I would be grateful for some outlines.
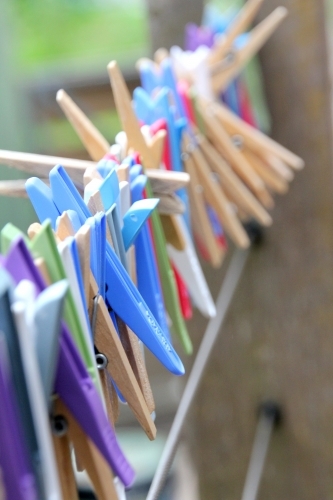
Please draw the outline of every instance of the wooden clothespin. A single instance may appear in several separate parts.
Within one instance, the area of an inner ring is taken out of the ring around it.
[[[209,101],[199,96],[197,100],[198,109],[205,125],[207,136],[216,148],[229,163],[237,174],[246,184],[266,208],[272,208],[274,204],[273,198],[262,180],[246,159],[235,145],[228,134],[225,129],[209,109]]]
[[[76,131],[87,150],[93,160],[98,161],[109,151],[110,145],[98,130],[68,95],[64,90],[59,90],[57,94],[57,103],[60,105],[66,116]]]
[[[154,136],[150,142],[145,139],[140,128],[139,124],[131,105],[131,98],[124,80],[116,61],[111,61],[108,66],[108,70],[118,114],[127,137],[128,144],[128,148],[132,148],[140,153],[144,166],[148,169],[152,168],[157,169],[159,167],[164,141],[166,135],[165,131],[160,131]]]
[[[274,32],[287,15],[288,11],[285,7],[278,7],[251,31],[247,42],[244,47],[234,51],[234,56],[226,66],[225,61],[215,63],[214,65],[210,67],[211,73],[211,78],[213,91],[219,95],[240,72],[248,61],[256,54]]]
[[[0,150],[0,163],[38,176],[42,178],[46,176],[54,166],[60,164],[66,169],[73,180],[78,186],[82,186],[83,184],[82,180],[83,172],[92,165],[92,162],[88,161],[59,157],[35,154],[4,150]]]
[[[246,248],[251,244],[247,234],[239,220],[233,208],[222,189],[217,183],[212,180],[210,169],[205,158],[202,154],[199,148],[192,143],[188,133],[184,132],[184,148],[187,153],[192,155],[198,179],[203,189],[203,193],[207,203],[210,203],[215,210],[217,215],[221,222],[222,226],[237,246],[241,248]]]
[[[228,197],[240,210],[253,217],[262,225],[267,226],[272,223],[271,217],[258,201],[252,193],[236,174],[225,160],[207,139],[196,128],[195,133],[195,137],[199,147],[210,166],[212,172],[216,173],[221,180],[221,182]]]
[[[223,125],[230,135],[240,135],[245,145],[261,157],[268,163],[283,177],[288,181],[292,180],[293,175],[288,166],[295,170],[301,170],[304,166],[304,161],[299,157],[272,139],[267,136],[257,129],[251,126],[242,120],[225,106],[221,103],[219,103],[215,102],[209,104],[209,109],[214,115],[219,122]]]
[[[229,25],[224,33],[219,36],[212,48],[207,62],[212,66],[216,63],[221,62],[229,53],[236,38],[245,31],[254,19],[264,0],[247,0],[246,2],[234,19]]]
[[[183,155],[183,160],[186,171],[190,176],[191,180],[189,187],[189,193],[191,208],[192,227],[196,237],[207,250],[209,260],[212,266],[217,268],[222,264],[225,252],[218,244],[206,209],[202,186],[199,181],[193,159],[186,151]]]
[[[113,481],[113,475],[111,470],[103,457],[89,438],[84,432],[64,403],[58,398],[55,403],[54,414],[55,421],[63,419],[65,427],[67,427],[68,438],[72,443],[81,465],[89,476],[97,496],[98,500],[118,500],[118,496]],[[67,469],[67,478],[68,494],[73,494],[74,490],[73,479],[70,470]],[[62,459],[65,459],[69,468],[69,460],[68,451],[66,448],[68,441],[62,444],[66,451],[62,454]],[[66,472],[62,466],[63,477]],[[67,499],[72,500],[73,497],[68,496]],[[59,451],[60,445],[57,447]]]
[[[159,169],[155,170],[152,169],[145,172],[150,181],[154,193],[171,194],[181,188],[188,186],[190,181],[190,176],[185,172],[168,171]]]
[[[25,179],[22,180],[20,179],[16,180],[10,180],[0,181],[0,196],[18,197],[22,198],[27,197],[26,191],[25,188]]]

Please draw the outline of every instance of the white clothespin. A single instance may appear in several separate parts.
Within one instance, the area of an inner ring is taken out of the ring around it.
[[[210,53],[210,49],[205,46],[200,46],[194,51],[183,51],[179,46],[173,46],[170,50],[170,54],[172,61],[174,70],[178,79],[185,79],[194,85],[198,93],[199,94],[204,96],[208,99],[213,99],[214,95],[212,89],[210,71],[208,64],[208,60]]]
[[[37,354],[35,347],[36,330],[34,320],[34,302],[37,294],[34,284],[27,280],[22,280],[14,291],[14,300],[12,304],[12,311],[14,316],[17,329],[23,365],[31,407],[38,443],[41,454],[40,459],[45,500],[62,500],[61,490],[50,430],[47,403],[44,396],[43,385],[38,367]]]
[[[185,242],[185,249],[180,251],[170,244],[167,245],[168,255],[174,263],[176,268],[189,290],[192,298],[196,306],[205,317],[214,317],[216,314],[216,309],[214,303],[201,267],[194,247],[186,225],[182,216],[176,216],[180,228]]]

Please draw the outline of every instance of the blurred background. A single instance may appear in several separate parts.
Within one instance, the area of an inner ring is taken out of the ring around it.
[[[258,404],[268,399],[278,402],[283,410],[283,422],[272,438],[258,499],[333,499],[333,216],[331,83],[333,72],[333,6],[330,0],[265,0],[258,21],[279,5],[287,6],[290,14],[260,53],[260,67],[254,72],[261,105],[262,128],[305,160],[306,168],[297,175],[287,196],[278,200],[273,213],[274,225],[264,233],[262,244],[253,249],[185,428],[182,446],[163,498],[201,500],[240,499],[255,430]],[[105,66],[112,59],[118,59],[131,91],[140,83],[134,65],[138,57],[149,56],[160,46],[183,45],[184,27],[187,22],[200,23],[203,15],[212,16],[217,11],[228,16],[243,3],[235,0],[217,0],[208,4],[197,0],[1,0],[0,31],[0,148],[86,159],[86,154],[54,99],[57,89],[64,88],[110,141],[120,129]],[[123,411],[120,429],[123,444],[140,470],[139,482],[129,498],[144,498],[186,380],[172,378],[148,356],[149,371],[156,400],[159,437],[156,443],[148,443],[136,428],[133,432],[130,412]],[[2,197],[0,201],[0,225],[10,221],[25,230],[36,218],[28,200]],[[215,297],[223,280],[224,267],[218,274],[203,263],[204,270]],[[206,322],[196,314],[188,326],[198,347]],[[22,178],[23,174],[2,165],[0,169],[0,179]],[[184,361],[189,369],[193,360],[188,359]]]

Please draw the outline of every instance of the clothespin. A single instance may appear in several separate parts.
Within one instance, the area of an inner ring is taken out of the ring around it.
[[[119,500],[114,486],[113,479],[113,475],[106,461],[94,444],[84,432],[77,422],[67,405],[59,398],[55,403],[53,420],[55,429],[55,440],[64,438],[63,434],[67,434],[69,439],[73,444],[76,452],[81,464],[87,472],[90,478],[97,496],[99,500]],[[73,494],[74,486],[72,481],[66,491],[67,499],[70,500],[74,497],[68,495]],[[70,461],[70,457],[67,453],[67,460],[68,466],[72,467]],[[64,444],[68,449],[68,445],[65,440]],[[76,497],[78,496],[76,492],[74,491]]]
[[[146,224],[142,229],[135,243],[135,249],[136,261],[139,265],[137,267],[137,285],[140,292],[146,301],[164,332],[170,339],[169,329],[166,318],[165,309],[162,292],[153,245],[151,234]],[[131,197],[134,202],[142,198],[147,180],[146,176],[142,175],[138,172],[138,174],[132,177],[131,184]]]
[[[198,47],[202,45],[210,47],[214,44],[214,38],[215,36],[213,32],[209,27],[203,26],[198,26],[193,23],[188,23],[185,27],[185,49],[189,51],[195,51]]]
[[[19,460],[15,465],[11,474],[16,475],[21,472],[18,468],[21,463],[23,469],[28,470],[31,466],[36,482],[35,487],[37,491],[37,495],[43,495],[45,485],[40,460],[40,450],[39,443],[32,413],[31,402],[28,394],[28,390],[25,376],[18,334],[11,311],[10,293],[13,287],[13,282],[10,275],[6,270],[6,263],[0,270],[0,329],[6,340],[10,362],[13,384],[20,417],[18,417],[22,426],[24,435],[26,442],[28,454],[23,453]],[[24,441],[18,444],[17,450],[24,450]],[[7,458],[9,464],[11,455]],[[32,489],[34,489],[34,484],[32,480]],[[21,485],[20,481],[16,486],[17,487]],[[5,409],[4,402],[1,407]],[[9,429],[1,427],[8,432]],[[16,447],[11,452],[15,453]],[[13,439],[15,438],[15,434],[13,434]]]
[[[242,248],[247,248],[250,244],[249,239],[243,227],[239,221],[232,207],[221,188],[212,179],[210,170],[205,159],[199,149],[195,147],[191,147],[191,141],[189,136],[185,133],[184,142],[185,145],[184,149],[190,154],[192,154],[199,181],[203,188],[203,193],[206,198],[206,202],[212,205],[221,221],[222,225],[237,245]]]
[[[91,124],[90,120],[87,120],[84,114],[64,90],[59,90],[57,94],[57,102],[61,107],[69,121],[70,121],[93,159],[98,161],[109,151],[109,144],[93,125]]]
[[[59,338],[61,325],[60,324],[63,310],[65,294],[67,293],[68,283],[64,280],[56,283],[48,287],[37,296],[34,306],[34,318],[36,329],[36,336],[35,343],[37,354],[38,364],[41,375],[41,379],[43,386],[45,399],[50,407],[51,402],[50,398],[53,392],[54,382],[59,349]]]
[[[31,409],[40,453],[39,458],[42,472],[44,493],[46,498],[56,498],[61,500],[61,491],[50,430],[48,415],[48,401],[45,397],[41,375],[38,366],[36,346],[34,343],[36,334],[34,320],[31,310],[37,292],[33,283],[27,280],[22,280],[13,292],[13,301],[11,307],[15,320],[22,359],[24,373],[27,386],[28,395],[31,405]]]
[[[0,463],[2,471],[2,478],[7,498],[14,498],[18,500],[36,500],[39,498],[37,478],[34,473],[26,441],[26,437],[19,412],[19,406],[15,392],[14,382],[11,370],[12,361],[11,361],[5,333],[1,332],[0,335],[0,398],[2,402],[0,409],[0,446],[3,451],[0,456]],[[1,279],[4,274],[1,272]]]
[[[286,180],[291,181],[294,176],[287,166],[291,167],[292,169],[299,170],[304,167],[304,161],[296,155],[285,148],[281,145],[258,130],[247,124],[229,110],[222,104],[215,102],[209,104],[209,111],[214,114],[219,123],[223,125],[230,135],[240,135],[246,146],[272,165],[275,165],[275,171]]]
[[[229,199],[238,207],[250,216],[254,217],[258,222],[265,226],[271,225],[272,220],[270,216],[257,200],[251,192],[226,162],[225,160],[205,137],[195,129],[196,134],[195,135],[196,141],[201,151],[208,162],[212,171],[218,175]]]
[[[127,352],[132,367],[136,375],[138,382],[142,389],[150,411],[153,411],[154,406],[152,393],[140,350],[138,347],[138,342],[136,337],[133,332],[129,331],[127,334],[127,327],[123,324],[122,330],[123,334],[121,336],[123,342],[126,336],[127,348]],[[136,406],[141,410],[137,411],[139,420],[150,437],[154,437],[155,433],[154,426],[150,418],[144,411],[144,406],[141,400],[138,405],[136,401]],[[110,185],[111,189],[109,194],[113,195],[112,201],[116,201],[117,196],[119,191],[117,177],[116,178],[116,182],[117,186],[112,187],[112,184]],[[137,397],[133,393],[129,393],[129,403],[132,408],[133,406],[133,399],[137,401]],[[104,193],[104,200],[107,196],[107,189],[105,184],[100,191]],[[100,235],[95,242],[98,248],[98,242],[105,240],[105,235],[104,237]],[[98,263],[102,261],[102,258],[96,258],[98,252],[96,248],[95,253],[95,259]],[[122,238],[121,234],[118,229],[118,238]],[[119,388],[123,387],[123,383],[119,383]],[[104,285],[99,287],[104,290]],[[130,344],[133,349],[128,348]],[[128,388],[126,391],[126,396],[128,393]],[[134,212],[131,214],[136,217]],[[134,389],[138,389],[137,385]],[[119,325],[120,320],[118,320]]]
[[[212,88],[215,93],[219,93],[223,91],[234,78],[238,75],[250,58],[254,56],[276,29],[287,15],[288,11],[285,7],[278,7],[251,31],[244,46],[233,52],[233,57],[231,57],[227,64],[223,60],[221,64],[218,62],[211,66],[212,82]]]
[[[168,244],[168,253],[177,270],[190,292],[193,300],[196,306],[205,317],[214,317],[216,314],[216,309],[210,292],[205,279],[200,265],[189,233],[182,218],[178,216],[178,223],[182,230],[182,234],[185,239],[185,250],[178,250],[174,247]]]
[[[217,63],[224,59],[232,49],[233,44],[237,37],[243,33],[253,21],[263,2],[263,0],[247,0],[231,23],[227,27],[224,33],[216,38],[209,56],[209,61],[210,65]]]
[[[76,303],[78,307],[78,311],[82,323],[85,322],[90,333],[90,325],[88,315],[88,305],[91,310],[92,304],[90,297],[90,259],[82,265],[88,268],[86,270],[88,283],[88,291],[86,296],[85,287],[83,283],[80,259],[87,260],[87,255],[90,255],[90,238],[87,240],[90,235],[90,227],[86,225],[88,232],[84,240],[86,241],[81,241],[86,247],[82,256],[82,247],[80,250],[76,238],[74,241],[75,230],[68,215],[69,211],[64,213],[57,219],[57,233],[62,241],[58,247],[58,249],[63,258],[65,270],[71,284],[71,289]],[[99,362],[99,355],[96,355],[96,361],[99,372],[105,403],[107,414],[110,422],[114,424],[116,411],[114,395],[112,389],[112,384],[108,382],[108,377],[104,369]],[[104,252],[100,250],[103,245],[96,245],[97,241],[93,241],[93,253],[95,253],[95,260],[99,263],[105,262],[105,245]],[[93,267],[96,273],[99,277],[101,289],[104,289],[104,284],[103,273],[100,269],[104,266],[100,263],[98,271],[95,269],[93,261]],[[82,231],[83,226],[77,230],[84,234]],[[96,240],[95,233],[91,239]],[[81,250],[81,259],[79,254]],[[93,313],[89,315],[92,317]]]
[[[188,153],[183,153],[183,160],[186,171],[190,176],[191,180],[189,187],[189,192],[191,207],[192,227],[197,238],[207,249],[210,263],[215,267],[219,267],[221,264],[224,256],[224,252],[218,244],[206,209],[202,188],[197,175],[193,160]]]
[[[209,112],[208,103],[210,102],[199,96],[197,100],[198,109],[201,115],[205,125],[207,135],[218,151],[225,157],[237,174],[247,185],[266,208],[272,208],[274,204],[273,198],[267,189],[263,181],[249,163],[232,141],[224,128],[216,118],[213,113]]]
[[[83,185],[82,178],[83,172],[94,164],[89,161],[43,155],[12,151],[0,150],[0,161],[1,163],[29,173],[29,174],[36,175],[42,178],[46,176],[55,165],[60,164],[65,167],[76,185],[80,187]]]

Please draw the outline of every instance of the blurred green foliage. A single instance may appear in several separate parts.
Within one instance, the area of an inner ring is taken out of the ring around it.
[[[29,70],[52,63],[64,63],[74,61],[76,65],[91,66],[95,67],[111,58],[122,59],[132,52],[142,51],[148,46],[147,23],[143,0],[125,0],[121,1],[113,0],[12,0],[17,34],[18,35],[17,50],[18,61],[22,69]]]

